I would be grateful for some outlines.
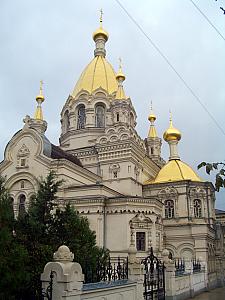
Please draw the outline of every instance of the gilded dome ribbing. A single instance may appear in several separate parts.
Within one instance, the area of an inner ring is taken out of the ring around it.
[[[179,181],[188,180],[201,182],[202,180],[193,170],[190,166],[183,162],[179,160],[170,160],[159,172],[155,179],[146,181],[145,184],[149,184],[169,182]]]
[[[109,62],[102,56],[96,56],[88,65],[84,70],[81,75],[72,93],[72,96],[76,96],[81,90],[84,90],[90,93],[91,93],[98,88],[102,88],[108,92],[110,94],[111,94],[117,91],[118,84],[117,83],[115,72],[113,68]]]

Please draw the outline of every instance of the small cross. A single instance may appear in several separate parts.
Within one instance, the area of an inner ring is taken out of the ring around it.
[[[119,59],[119,67],[122,68],[122,60],[120,56]]]
[[[100,9],[100,23],[102,23],[103,11],[104,10]]]
[[[152,99],[151,101],[151,105],[150,109],[152,112]]]
[[[42,95],[43,87],[43,80],[40,80],[40,95]]]

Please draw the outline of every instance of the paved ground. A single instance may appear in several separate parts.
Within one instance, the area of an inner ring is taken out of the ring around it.
[[[225,300],[225,288],[223,287],[224,288],[219,288],[212,290],[208,292],[205,292],[195,297],[190,299],[191,300]]]

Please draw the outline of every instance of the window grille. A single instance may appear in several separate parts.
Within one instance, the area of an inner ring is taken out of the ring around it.
[[[174,218],[174,201],[172,200],[166,200],[164,204],[165,206],[165,218],[169,219],[170,218]]]
[[[196,218],[200,218],[202,217],[202,213],[201,200],[197,199],[195,199],[194,202],[194,217]]]
[[[137,251],[145,251],[145,247],[146,241],[145,232],[137,232],[136,235],[136,245]]]
[[[78,116],[77,129],[83,129],[85,128],[86,118],[85,107],[84,105],[80,105],[78,109]]]

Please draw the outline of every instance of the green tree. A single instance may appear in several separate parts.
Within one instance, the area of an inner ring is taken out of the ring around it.
[[[84,269],[87,258],[90,262],[90,266],[95,267],[98,256],[103,257],[107,255],[107,251],[100,249],[96,246],[96,237],[94,232],[90,230],[88,220],[80,216],[69,204],[63,210],[57,209],[57,199],[56,194],[62,182],[57,180],[55,174],[50,172],[46,179],[42,179],[39,184],[39,188],[36,195],[32,200],[28,212],[20,215],[16,224],[16,233],[17,241],[25,246],[28,253],[29,261],[27,267],[27,271],[30,276],[30,282],[25,286],[23,299],[30,299],[35,296],[38,299],[36,295],[40,293],[40,276],[46,263],[52,260],[52,256],[61,244],[66,244],[75,255],[75,261],[80,262]]]
[[[16,240],[14,232],[14,227],[15,223],[14,218],[12,202],[9,194],[7,190],[4,185],[4,178],[0,177],[0,299],[16,299],[22,292],[22,287],[25,282],[29,281],[29,274],[25,272],[26,266],[28,262],[27,256],[27,252],[23,245],[19,244]]]
[[[219,192],[220,188],[221,188],[225,187],[225,164],[224,162],[220,162],[212,163],[203,162],[198,165],[198,169],[202,168],[203,166],[205,169],[206,173],[210,175],[212,173],[210,172],[215,172],[215,183],[214,183],[216,191]]]

